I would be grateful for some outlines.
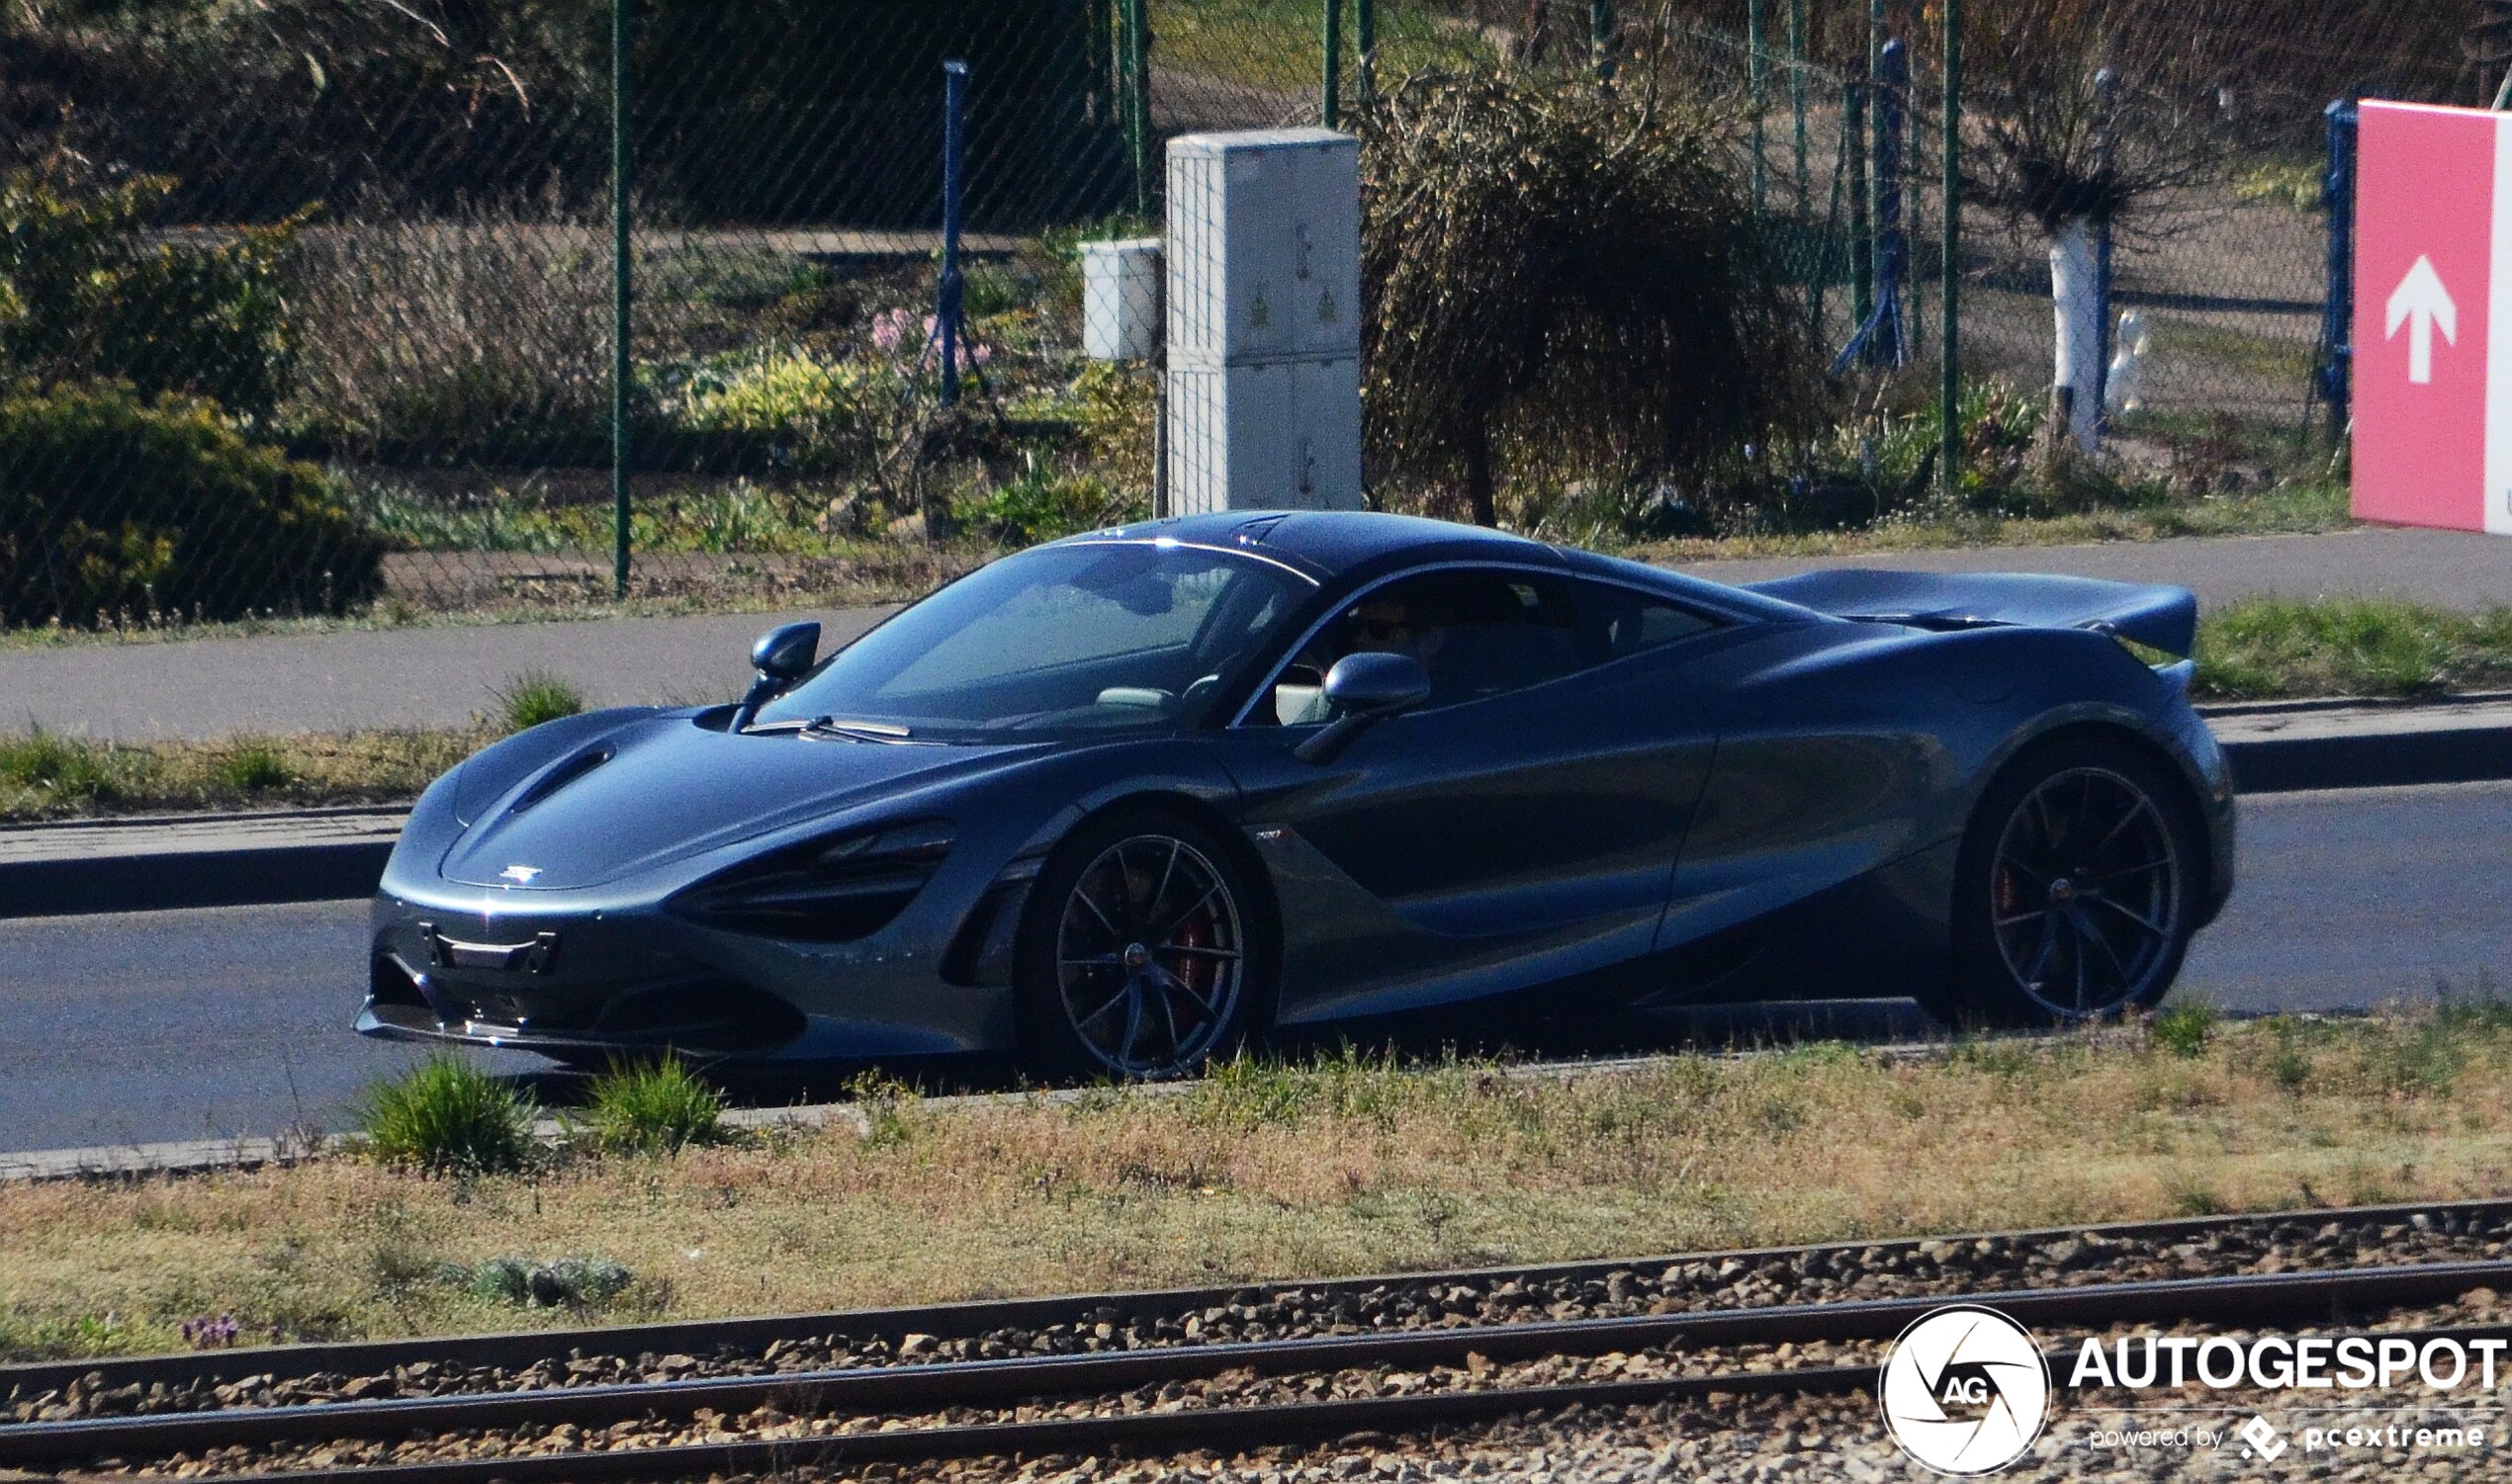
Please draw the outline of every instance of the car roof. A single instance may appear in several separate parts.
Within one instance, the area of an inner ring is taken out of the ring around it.
[[[1675,596],[1709,603],[1742,617],[1812,619],[1816,616],[1780,600],[1684,574],[1475,525],[1398,514],[1358,511],[1230,511],[1182,516],[1101,530],[1066,539],[1075,542],[1169,540],[1204,547],[1241,549],[1303,568],[1331,587],[1344,574],[1413,561],[1501,561],[1557,567],[1653,586]]]
[[[1485,528],[1412,516],[1361,511],[1229,511],[1174,517],[1094,532],[1076,540],[1137,540],[1166,538],[1193,545],[1243,548],[1311,568],[1320,576],[1333,576],[1391,555],[1436,547],[1479,556],[1558,564],[1561,559],[1553,547],[1527,538]]]

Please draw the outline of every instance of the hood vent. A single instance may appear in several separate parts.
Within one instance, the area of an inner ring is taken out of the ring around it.
[[[506,812],[510,815],[519,814],[546,800],[611,760],[616,754],[616,747],[607,743],[576,754],[550,767],[518,796]]]

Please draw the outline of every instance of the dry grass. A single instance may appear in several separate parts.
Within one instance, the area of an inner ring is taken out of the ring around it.
[[[0,1355],[168,1349],[182,1319],[233,1311],[250,1337],[340,1337],[815,1309],[1123,1286],[1208,1282],[2407,1198],[2502,1194],[2512,1178],[2512,1016],[2489,1008],[2218,1027],[2199,1045],[2155,1048],[2135,1031],[2049,1047],[1982,1043],[1926,1064],[1896,1064],[1837,1046],[1726,1063],[1698,1058],[1573,1081],[1502,1077],[1475,1064],[1405,1070],[1342,1061],[1298,1071],[1245,1066],[1176,1095],[1105,1095],[969,1112],[877,1098],[868,1140],[844,1131],[655,1158],[580,1158],[519,1177],[438,1180],[345,1159],[257,1174],[0,1190]],[[454,1265],[569,1255],[619,1261],[635,1277],[597,1309],[526,1312],[472,1294]]]
[[[44,732],[0,737],[0,823],[96,816],[391,803],[414,799],[427,784],[504,733],[502,728],[485,725],[468,729],[372,731],[348,734],[137,742],[95,742]]]

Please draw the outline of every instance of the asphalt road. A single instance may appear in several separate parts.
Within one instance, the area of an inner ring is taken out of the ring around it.
[[[23,1150],[278,1132],[306,1119],[329,1129],[347,1126],[349,1101],[367,1081],[407,1062],[407,1050],[361,1040],[346,1029],[362,989],[363,905],[322,904],[101,917],[0,920],[0,1148]],[[2512,988],[2512,782],[2261,797],[2245,801],[2241,890],[2224,917],[2197,943],[2182,989],[2235,1011],[2367,1008],[2388,1001]],[[1906,1035],[1919,1023],[1905,1003],[1826,1008],[1811,1027],[1827,1034]],[[1680,1034],[1769,1033],[1806,1019],[1794,1010],[1711,1011],[1671,1028]],[[491,1060],[500,1072],[537,1072],[538,1059],[508,1053]]]
[[[750,678],[745,657],[750,640],[784,617],[819,617],[832,643],[857,635],[885,610],[856,609],[811,613],[440,626],[312,635],[0,650],[0,731],[38,723],[60,732],[128,740],[461,725],[523,670],[547,670],[577,683],[594,704],[683,704],[729,698]],[[1686,568],[1720,581],[1753,581],[1826,566],[1856,565],[1938,570],[2042,571],[2185,585],[2212,607],[2255,595],[2397,595],[2464,609],[2512,602],[2512,541],[2464,533],[2369,528],[2336,534],[1901,553],[1846,559],[1717,562]]]

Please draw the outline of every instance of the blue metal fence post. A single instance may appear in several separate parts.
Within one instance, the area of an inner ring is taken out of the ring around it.
[[[957,59],[945,61],[942,180],[942,258],[938,297],[936,332],[940,345],[941,402],[947,407],[958,401],[958,345],[962,311],[963,284],[960,265],[963,178],[963,134],[967,63]]]
[[[1896,370],[1908,365],[1914,354],[1905,308],[1910,251],[1903,171],[1905,148],[1904,125],[1909,106],[1910,64],[1906,44],[1894,39],[1880,49],[1878,73],[1871,87],[1873,201],[1872,239],[1861,194],[1852,203],[1852,252],[1873,254],[1857,260],[1856,286],[1864,310],[1857,331],[1832,364],[1835,376],[1856,364]],[[1845,128],[1849,132],[1849,153],[1857,155],[1856,136],[1862,122],[1859,104],[1868,90],[1853,81],[1848,90]]]
[[[1871,364],[1897,369],[1909,363],[1910,350],[1904,322],[1909,255],[1904,170],[1905,121],[1908,113],[1911,76],[1909,50],[1905,42],[1894,38],[1883,46],[1876,102],[1876,299],[1877,332],[1869,341]]]
[[[2333,443],[2345,439],[2351,419],[2351,377],[2354,278],[2357,142],[2360,111],[2352,101],[2340,99],[2326,108],[2328,164],[2324,188],[2329,217],[2326,296],[2321,340],[2320,394],[2330,407]]]
[[[614,537],[614,596],[623,600],[628,594],[632,561],[631,410],[633,393],[632,296],[632,228],[633,104],[630,60],[631,0],[613,0],[611,16],[612,161],[612,336],[610,420]]]
[[[1859,73],[1845,84],[1843,96],[1843,128],[1846,141],[1849,206],[1849,248],[1854,321],[1863,327],[1874,310],[1874,244],[1872,240],[1869,100],[1871,84],[1860,66]]]
[[[2097,334],[2093,392],[2095,427],[2099,436],[2108,433],[2108,377],[2114,337],[2113,295],[2114,271],[2114,234],[2111,209],[2106,205],[2097,210],[2093,222],[2096,263],[2095,283]],[[2115,74],[2107,68],[2098,71],[2095,78],[2099,138],[2097,158],[2098,174],[2108,179],[2114,166],[2117,84]]]

